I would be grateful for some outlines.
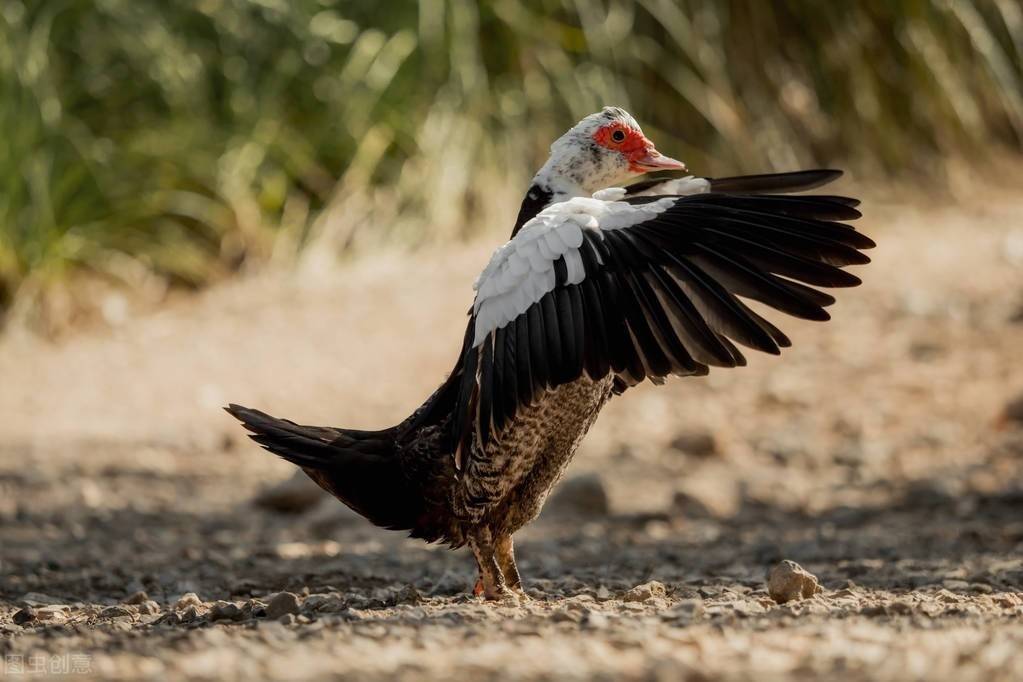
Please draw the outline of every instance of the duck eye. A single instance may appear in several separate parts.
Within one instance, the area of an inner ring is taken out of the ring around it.
[[[626,134],[620,129],[616,129],[618,130],[613,131],[611,135],[611,139],[615,142],[621,142],[625,140]]]

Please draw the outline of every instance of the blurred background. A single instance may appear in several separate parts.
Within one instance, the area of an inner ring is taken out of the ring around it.
[[[94,655],[95,670],[120,679],[173,679],[173,674],[311,677],[392,667],[396,657],[450,679],[495,679],[514,666],[551,665],[557,680],[594,672],[617,679],[680,660],[706,678],[765,679],[762,667],[874,679],[1019,679],[1023,574],[1023,5],[1020,0],[492,0],[178,0],[0,0],[0,636],[0,652],[67,647]],[[863,198],[860,229],[877,241],[860,287],[841,291],[826,325],[768,315],[795,343],[781,358],[749,356],[749,367],[634,389],[605,408],[541,519],[516,536],[520,568],[540,601],[511,628],[496,628],[464,595],[474,581],[471,558],[369,527],[249,441],[220,407],[234,401],[303,423],[374,429],[396,424],[421,404],[453,367],[477,273],[510,231],[522,194],[555,137],[606,103],[628,108],[660,150],[705,176],[825,166],[847,169],[833,191]],[[262,599],[281,589],[323,597],[342,617],[305,608],[288,629],[211,627],[214,601]],[[763,574],[782,557],[804,563],[830,591],[801,614],[764,601]],[[50,604],[78,629],[46,640],[46,623],[11,624],[18,608]],[[707,611],[665,625],[662,607],[684,597]],[[139,596],[115,629],[101,613],[139,591]],[[183,623],[174,610],[193,591],[196,617]],[[584,629],[562,597],[597,613]],[[652,579],[662,587],[626,593]]]
[[[292,265],[310,253],[333,258],[385,243],[405,247],[506,232],[526,180],[544,160],[549,143],[579,118],[611,102],[629,108],[652,138],[700,174],[727,174],[830,164],[855,169],[862,178],[919,178],[949,184],[949,159],[966,159],[971,172],[985,167],[991,156],[1020,150],[1023,143],[1023,11],[1018,0],[915,0],[860,2],[717,0],[544,0],[349,2],[334,0],[200,0],[168,3],[151,0],[5,0],[0,7],[0,316],[52,333],[93,307],[100,285],[122,286],[150,302],[163,300],[167,288],[194,289],[268,263]]]

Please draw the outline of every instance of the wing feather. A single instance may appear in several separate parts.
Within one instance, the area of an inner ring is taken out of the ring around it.
[[[814,287],[855,287],[861,280],[840,268],[870,261],[861,251],[875,243],[843,222],[861,217],[856,200],[845,197],[759,193],[810,188],[834,178],[832,170],[712,180],[710,189],[682,196],[626,196],[622,200],[580,198],[552,205],[525,224],[512,240],[498,249],[476,283],[477,295],[471,315],[452,427],[458,463],[500,435],[521,408],[533,403],[542,392],[587,376],[595,380],[613,375],[616,394],[646,379],[660,384],[667,375],[705,375],[709,366],[732,367],[747,364],[736,343],[774,355],[792,343],[782,331],[739,299],[753,299],[795,317],[826,321],[834,297]],[[720,188],[743,188],[746,194],[722,194]],[[601,195],[615,199],[624,196],[620,190]]]

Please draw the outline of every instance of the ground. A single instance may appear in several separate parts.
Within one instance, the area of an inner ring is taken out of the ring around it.
[[[0,341],[0,653],[9,679],[68,673],[123,679],[376,678],[519,679],[903,679],[1007,680],[1023,678],[1023,409],[1009,407],[1022,390],[1023,200],[1011,194],[969,192],[970,199],[930,198],[902,205],[883,192],[869,195],[863,228],[880,242],[861,288],[840,293],[830,324],[784,321],[795,343],[781,358],[755,357],[748,368],[633,390],[609,406],[582,447],[552,508],[517,538],[520,562],[532,603],[488,605],[468,595],[475,577],[471,557],[370,527],[331,500],[289,515],[253,504],[260,492],[292,475],[290,467],[256,448],[219,406],[231,400],[303,422],[371,428],[392,424],[407,415],[439,382],[455,358],[474,277],[494,240],[409,254],[390,253],[327,269],[309,265],[296,274],[261,274],[172,302],[157,312],[124,315],[123,300],[108,301],[109,324],[78,330],[53,343],[11,330]],[[778,606],[767,594],[766,573],[782,559],[795,560],[820,579],[822,594]]]

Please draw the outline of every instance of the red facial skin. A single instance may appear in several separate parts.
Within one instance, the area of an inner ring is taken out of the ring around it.
[[[656,150],[652,142],[636,130],[620,122],[614,122],[598,128],[593,135],[593,139],[603,147],[622,153],[629,162],[629,168],[633,172],[642,174],[657,169],[685,169],[684,164],[659,154]],[[616,131],[620,131],[625,137],[620,141],[614,139]]]

